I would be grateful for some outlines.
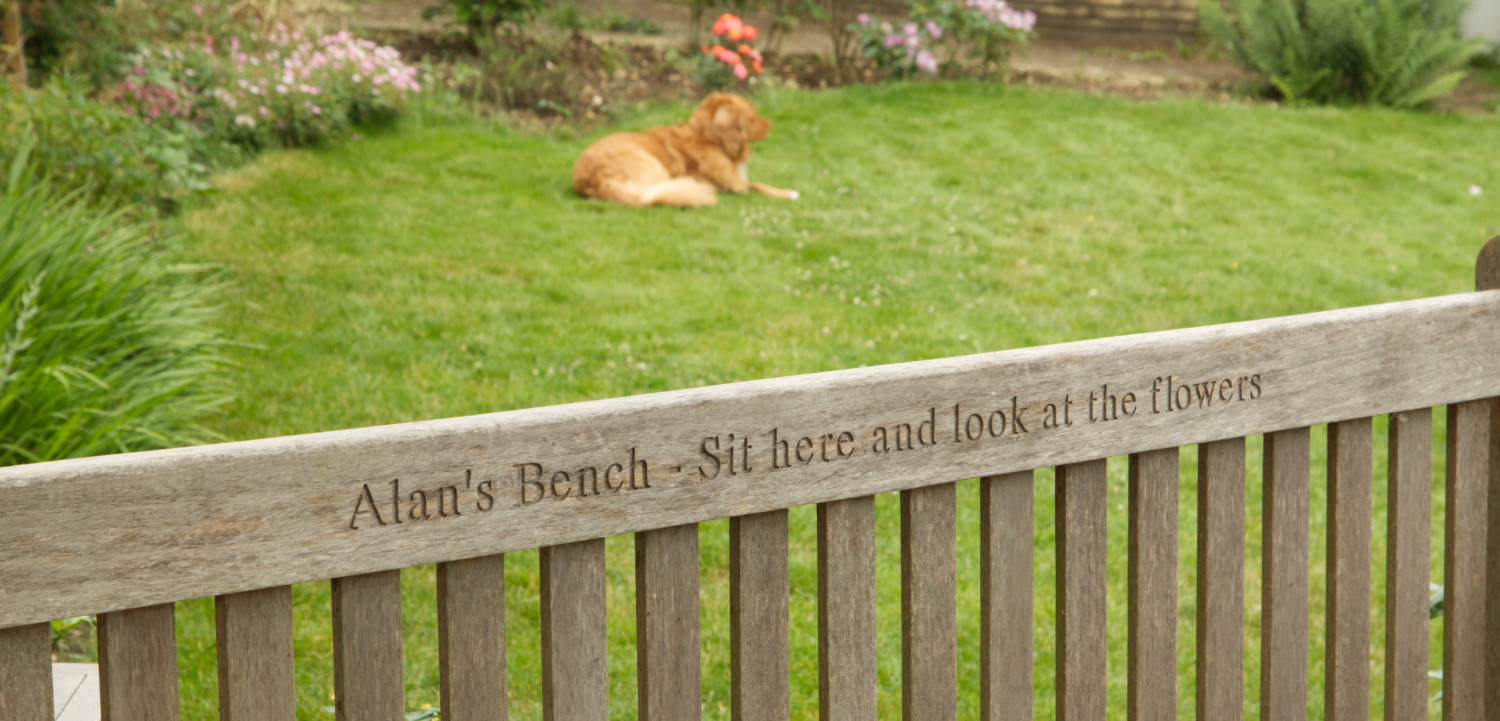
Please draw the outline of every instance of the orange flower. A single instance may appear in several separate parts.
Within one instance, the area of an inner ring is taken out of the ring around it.
[[[746,45],[742,44],[738,46],[737,51],[742,55],[750,55],[753,51]]]
[[[748,25],[744,25],[742,30],[743,36],[746,41],[753,42],[756,40],[757,33],[755,27]]]
[[[727,36],[731,41],[738,42],[743,38],[743,26],[737,25],[732,25],[727,28]]]

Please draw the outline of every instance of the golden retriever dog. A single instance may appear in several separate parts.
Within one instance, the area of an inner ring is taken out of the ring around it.
[[[686,123],[649,129],[639,133],[617,133],[604,137],[587,148],[574,165],[573,185],[580,194],[635,206],[664,205],[694,207],[715,205],[719,190],[741,193],[753,190],[772,197],[797,200],[799,193],[748,180],[746,163],[751,154],[750,143],[767,137],[771,121],[756,114],[753,104],[741,97],[717,92],[709,95]]]

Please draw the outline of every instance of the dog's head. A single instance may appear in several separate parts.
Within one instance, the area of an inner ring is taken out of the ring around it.
[[[700,137],[723,148],[732,160],[743,161],[749,154],[749,143],[764,139],[767,135],[771,124],[769,120],[756,114],[754,106],[744,98],[731,94],[715,92],[710,94],[694,113],[689,123],[692,128]]]

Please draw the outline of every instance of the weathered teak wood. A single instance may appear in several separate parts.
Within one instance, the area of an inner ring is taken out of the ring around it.
[[[1202,444],[1199,448],[1198,484],[1197,667],[1195,708],[1197,721],[1242,721],[1244,672],[1243,655],[1244,624],[1245,442],[1243,437]]]
[[[450,718],[463,721],[505,721],[507,717],[507,689],[504,555],[497,555],[438,564],[436,568],[441,712]]]
[[[1056,473],[1057,627],[1057,718],[1061,721],[1102,721],[1106,714],[1106,682],[1107,474],[1106,461],[1102,459],[1058,467]]]
[[[998,476],[980,478],[981,500],[981,721],[1031,721],[1033,704],[1033,621],[1034,471],[1026,471]]]
[[[1443,721],[1479,721],[1485,718],[1484,638],[1486,569],[1483,551],[1485,547],[1486,499],[1490,460],[1489,453],[1490,402],[1482,400],[1449,405],[1447,410],[1446,487],[1443,635]]]
[[[220,721],[286,721],[295,717],[295,689],[291,590],[288,585],[215,597],[216,640],[218,664]]]
[[[819,689],[819,721],[873,721],[877,716],[876,697],[877,685],[874,508],[873,496],[819,504],[817,519],[818,559]]]
[[[8,584],[0,603],[0,628],[115,609],[500,553],[1015,471],[1500,395],[1500,293],[1490,292],[980,355],[777,379],[464,418],[0,469],[0,501],[12,523],[0,525],[0,575]],[[71,529],[64,535],[31,532],[40,523]],[[76,500],[108,497],[108,514]],[[108,552],[79,554],[77,536]]]
[[[543,676],[543,713],[545,721],[609,721],[607,647],[606,586],[603,538],[541,548],[540,552],[542,672]]]
[[[1431,409],[1421,409],[1389,415],[1388,507],[1385,611],[1386,626],[1385,715],[1390,720],[1425,718],[1427,701],[1427,665],[1429,654],[1429,607],[1431,495]]]
[[[332,579],[332,618],[336,721],[402,721],[405,713],[404,687],[402,661],[402,628],[400,571],[394,570]]]
[[[1500,398],[1491,397],[1487,400],[1490,416],[1488,448],[1485,454],[1488,458],[1488,473],[1486,503],[1487,530],[1485,534],[1485,591],[1487,599],[1500,599]],[[1484,614],[1484,679],[1484,693],[1485,709],[1492,714],[1500,710],[1500,602],[1486,602]],[[1500,234],[1489,240],[1480,252],[1476,264],[1476,291],[1500,289]]]
[[[902,659],[902,720],[907,721],[955,721],[957,716],[956,548],[956,485],[950,483],[901,492]]]
[[[1171,721],[1176,718],[1176,655],[1179,452],[1174,448],[1133,454],[1129,457],[1128,628],[1127,718],[1133,721]]]
[[[1327,536],[1327,603],[1325,683],[1325,716],[1328,721],[1369,721],[1369,688],[1373,456],[1371,418],[1363,418],[1328,425],[1328,456],[1329,476]]]
[[[788,512],[781,510],[730,518],[731,695],[732,721],[790,721],[789,590],[788,559]]]
[[[695,523],[635,534],[635,558],[637,595],[638,705],[640,721],[693,721],[701,716],[699,577],[698,527]]]
[[[1307,717],[1308,694],[1307,677],[1309,578],[1310,435],[1308,427],[1266,434],[1264,438],[1262,576],[1261,721],[1304,721]]]
[[[0,630],[0,719],[13,719],[17,721],[54,721],[51,663],[51,632],[49,624],[41,623]]]
[[[179,712],[174,607],[171,603],[101,614],[98,619],[97,635],[100,676],[100,697],[103,721],[135,721],[142,718],[157,721],[176,721]]]

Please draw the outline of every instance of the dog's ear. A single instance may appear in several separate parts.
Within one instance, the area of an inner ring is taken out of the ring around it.
[[[741,160],[746,154],[746,145],[748,141],[748,135],[743,114],[732,102],[726,102],[719,105],[714,111],[710,136],[720,144],[732,159]]]

